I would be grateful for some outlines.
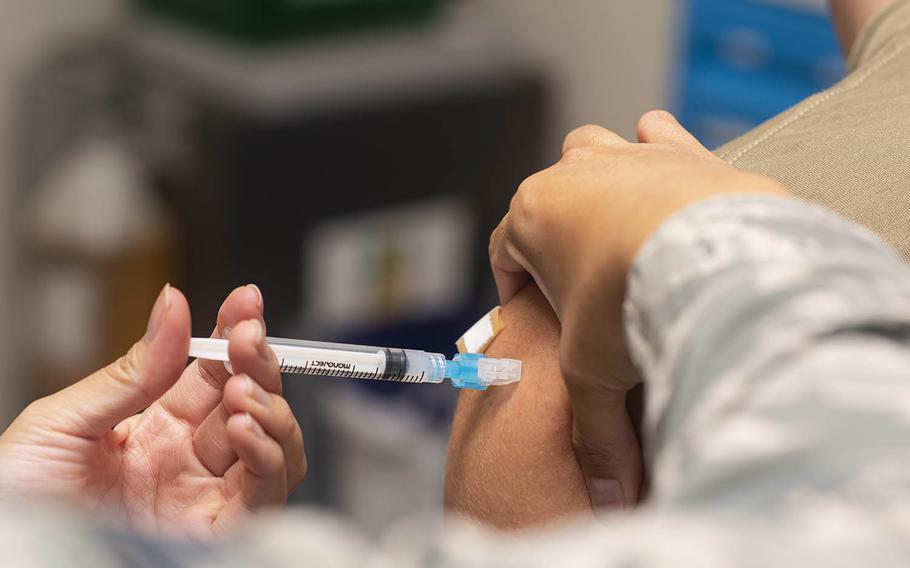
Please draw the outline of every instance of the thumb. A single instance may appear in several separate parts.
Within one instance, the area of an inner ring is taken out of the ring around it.
[[[68,433],[93,438],[102,436],[123,420],[143,410],[159,398],[175,383],[186,363],[188,356],[190,329],[189,307],[182,293],[168,285],[160,293],[152,310],[146,335],[131,347],[128,353],[110,365],[75,384],[41,401],[40,408],[56,423]]]
[[[573,397],[573,445],[585,479],[592,507],[596,510],[630,507],[637,503],[642,475],[641,454],[637,436],[625,404],[625,394],[617,392],[598,396],[599,400],[588,397],[581,399]]]
[[[637,138],[640,143],[668,145],[682,151],[702,157],[713,159],[719,159],[699,142],[696,138],[683,127],[670,112],[659,110],[646,112],[639,120],[637,127]]]

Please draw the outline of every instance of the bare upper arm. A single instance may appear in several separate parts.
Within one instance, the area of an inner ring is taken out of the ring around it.
[[[461,395],[452,428],[445,483],[446,510],[469,516],[503,528],[515,528],[536,525],[571,515],[590,512],[590,504],[582,475],[571,442],[572,419],[568,396],[559,367],[558,347],[560,327],[555,315],[536,286],[532,285],[523,290],[503,311],[505,327],[488,350],[489,355],[523,360],[523,375],[521,383],[488,389],[484,392],[466,391]]]

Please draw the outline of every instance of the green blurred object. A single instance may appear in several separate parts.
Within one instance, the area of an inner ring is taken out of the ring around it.
[[[224,35],[245,43],[271,43],[289,39],[356,30],[384,24],[419,21],[433,14],[444,0],[133,0],[140,10],[174,19]]]

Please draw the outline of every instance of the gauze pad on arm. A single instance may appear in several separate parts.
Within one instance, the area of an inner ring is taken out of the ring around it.
[[[501,307],[497,306],[485,315],[473,325],[455,342],[459,353],[484,353],[490,344],[500,332],[503,327],[501,317]]]

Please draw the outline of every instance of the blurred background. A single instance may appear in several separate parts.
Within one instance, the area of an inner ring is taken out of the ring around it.
[[[119,356],[143,333],[149,308],[165,281],[180,287],[191,301],[195,335],[209,335],[220,300],[234,287],[254,281],[263,289],[270,335],[408,347],[453,354],[455,338],[496,302],[486,258],[486,240],[522,179],[556,160],[564,133],[583,123],[599,123],[633,139],[636,119],[650,108],[670,108],[709,147],[717,146],[838,79],[844,68],[822,0],[226,0],[0,0],[0,229],[0,420],[4,425],[32,398],[58,390]],[[439,509],[448,425],[457,394],[447,386],[397,385],[288,377],[285,391],[304,428],[311,471],[293,500],[332,507],[373,531],[415,510]]]

